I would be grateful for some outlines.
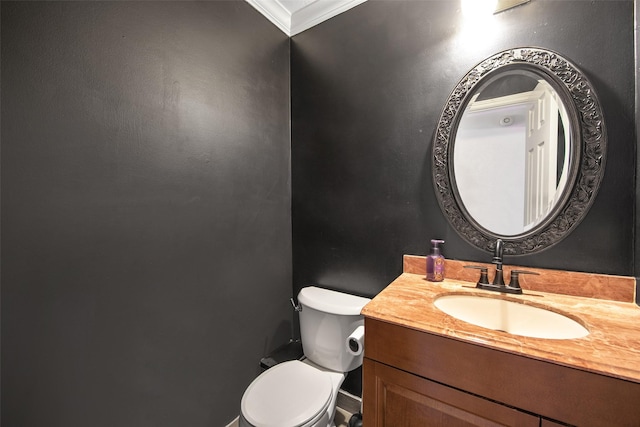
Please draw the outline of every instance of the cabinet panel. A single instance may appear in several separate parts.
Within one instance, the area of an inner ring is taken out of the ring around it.
[[[365,358],[364,363],[364,403],[364,421],[368,427],[423,427],[427,426],[456,427],[480,426],[489,427],[506,426],[539,427],[539,418],[517,410],[485,399],[408,373]]]
[[[541,422],[540,426],[543,427],[566,427],[566,424],[563,424],[552,421],[553,420],[542,419]]]

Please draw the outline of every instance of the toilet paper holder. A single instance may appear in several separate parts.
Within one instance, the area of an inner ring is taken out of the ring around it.
[[[347,351],[351,354],[355,356],[360,356],[364,349],[364,325],[360,325],[350,334],[346,341]]]
[[[358,352],[360,349],[360,345],[356,339],[352,338],[351,337],[348,341],[349,345],[349,350],[350,348],[351,352]]]

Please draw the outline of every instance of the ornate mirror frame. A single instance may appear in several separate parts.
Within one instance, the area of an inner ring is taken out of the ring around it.
[[[433,143],[432,170],[435,193],[441,208],[453,228],[469,243],[485,251],[492,251],[498,237],[504,241],[504,255],[524,255],[547,249],[564,239],[582,220],[593,203],[603,177],[607,142],[606,131],[602,111],[593,86],[582,72],[568,60],[555,52],[539,48],[524,47],[505,50],[490,57],[478,64],[461,79],[447,100],[438,123]],[[502,70],[526,69],[545,78],[559,94],[568,111],[571,124],[572,152],[570,179],[560,201],[544,221],[525,233],[513,236],[501,236],[484,229],[467,214],[460,200],[453,174],[452,162],[453,148],[459,123],[467,105],[476,88]]]

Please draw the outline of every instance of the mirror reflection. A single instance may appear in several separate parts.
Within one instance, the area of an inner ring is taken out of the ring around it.
[[[515,236],[528,232],[549,218],[562,201],[568,186],[572,157],[572,145],[569,117],[567,109],[558,93],[541,75],[524,70],[511,70],[498,73],[471,93],[470,99],[461,117],[455,137],[450,165],[461,207],[479,226],[494,234],[502,236]]]

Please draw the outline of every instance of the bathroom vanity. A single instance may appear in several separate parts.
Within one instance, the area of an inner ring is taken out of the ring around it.
[[[570,234],[585,217],[595,199],[603,177],[607,150],[607,132],[596,88],[570,60],[559,53],[535,46],[500,51],[474,66],[453,89],[440,115],[432,145],[432,180],[439,207],[453,229],[469,244],[493,255],[493,265],[446,260],[444,282],[427,282],[424,257],[405,256],[403,273],[364,308],[366,346],[363,367],[363,420],[367,427],[398,426],[541,426],[564,425],[595,426],[640,426],[640,309],[635,303],[635,278],[526,268],[514,273],[506,286],[506,279],[515,268],[503,267],[503,256],[530,255],[552,246]],[[475,269],[465,269],[465,264],[475,264]]]
[[[405,256],[403,273],[364,308],[366,339],[365,357],[363,367],[363,417],[367,427],[398,426],[498,425],[529,426],[577,425],[584,426],[640,426],[640,309],[635,303],[635,282],[634,278],[533,269],[541,275],[522,277],[523,295],[507,295],[475,288],[477,271],[464,269],[465,262],[446,260],[446,280],[438,283],[425,281],[424,257]],[[589,330],[588,336],[574,339],[550,339],[526,337],[476,326],[446,314],[435,307],[434,302],[439,296],[453,294],[467,294],[502,299],[543,308],[571,317]]]

